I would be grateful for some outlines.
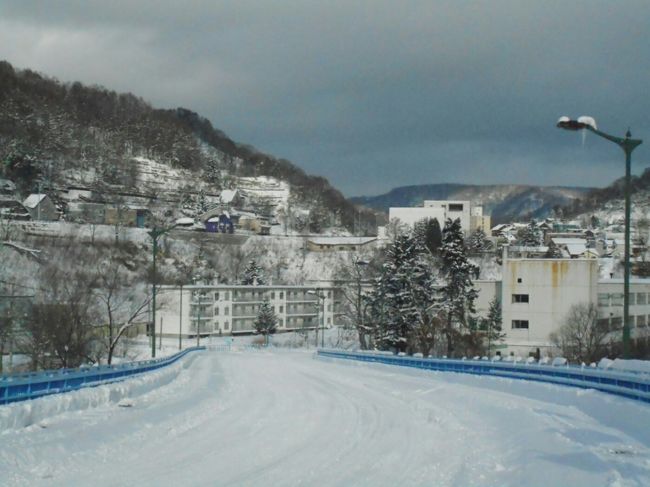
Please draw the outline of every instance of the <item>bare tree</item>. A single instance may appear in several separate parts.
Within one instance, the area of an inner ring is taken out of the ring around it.
[[[124,334],[148,313],[151,297],[144,287],[132,281],[114,253],[111,253],[108,259],[97,267],[96,286],[94,292],[103,310],[103,316],[109,333],[106,338],[107,362],[111,364],[117,346]]]
[[[568,360],[590,362],[602,358],[605,348],[607,336],[609,332],[606,322],[598,320],[598,308],[594,303],[572,305],[569,311],[564,323],[557,332],[551,333],[550,340],[562,353]]]

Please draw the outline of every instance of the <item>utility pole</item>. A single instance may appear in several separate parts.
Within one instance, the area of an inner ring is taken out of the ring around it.
[[[179,352],[182,348],[182,311],[183,287],[181,283],[180,288],[180,297],[179,318]]]
[[[158,248],[158,239],[160,236],[165,234],[175,227],[174,225],[163,228],[154,227],[147,233],[152,239],[153,265],[152,288],[152,310],[151,333],[151,342],[152,358],[155,358],[156,354],[156,333],[155,329],[156,319],[156,287],[157,277],[156,260]]]
[[[201,313],[201,296],[200,292],[197,291],[198,306],[197,315],[197,323],[196,327],[197,331],[197,336],[196,334],[197,341],[196,346],[199,347],[200,345],[200,335]]]

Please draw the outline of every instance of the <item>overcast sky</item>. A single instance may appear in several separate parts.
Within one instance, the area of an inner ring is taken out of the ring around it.
[[[200,113],[234,139],[295,163],[311,173],[325,176],[348,196],[376,194],[401,185],[450,182],[570,185],[605,185],[624,173],[623,153],[614,145],[590,135],[583,146],[581,135],[557,130],[554,125],[559,116],[593,115],[602,129],[621,136],[630,125],[634,136],[647,140],[634,154],[634,172],[641,172],[650,162],[650,1],[461,1],[380,1],[177,1],[58,1],[0,0],[0,57],[21,68],[31,68],[66,81],[80,81],[137,94],[158,107],[184,106]]]

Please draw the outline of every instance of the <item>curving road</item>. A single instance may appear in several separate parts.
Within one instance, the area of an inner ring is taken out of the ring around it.
[[[132,407],[105,406],[62,414],[34,427],[0,434],[0,485],[186,486],[193,485],[218,486],[416,486],[535,486],[550,485],[595,486],[650,486],[650,406],[600,393],[504,379],[426,372],[346,362],[319,360],[304,352],[206,352],[197,357],[171,384],[133,399]]]

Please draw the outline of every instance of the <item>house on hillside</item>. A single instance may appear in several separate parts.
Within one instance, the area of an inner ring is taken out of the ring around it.
[[[343,251],[356,251],[373,246],[378,241],[377,237],[314,237],[307,240],[307,249],[310,251],[324,252]]]
[[[41,193],[39,194],[31,194],[23,201],[23,205],[30,214],[33,220],[52,221],[58,220],[59,214],[57,209],[50,197],[46,194]]]
[[[227,212],[224,212],[219,215],[208,218],[205,222],[205,228],[208,233],[234,233],[234,226],[232,221],[230,217]]]
[[[20,202],[9,196],[0,195],[0,219],[17,220],[30,220],[31,216],[29,212]]]
[[[152,215],[150,209],[132,206],[125,206],[123,207],[106,207],[105,212],[105,219],[104,223],[110,225],[118,225],[130,227],[145,228]]]
[[[14,182],[13,184],[13,181],[6,179],[0,178],[0,195],[13,196],[16,191],[16,187]]]
[[[235,189],[236,190],[224,190],[221,192],[219,200],[221,205],[232,207],[238,207],[242,205],[244,201],[244,199],[242,195],[239,191]]]

